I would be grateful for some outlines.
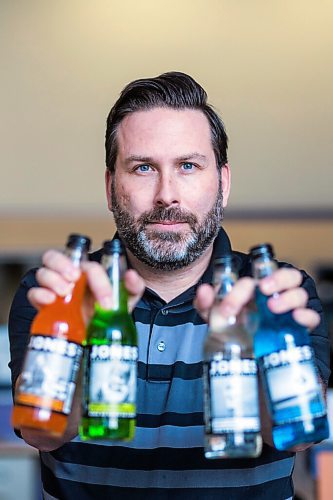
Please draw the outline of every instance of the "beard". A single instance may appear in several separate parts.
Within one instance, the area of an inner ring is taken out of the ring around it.
[[[156,207],[144,213],[136,219],[124,208],[120,204],[116,194],[115,184],[113,179],[111,190],[112,210],[119,235],[126,246],[138,260],[155,269],[166,271],[182,269],[200,257],[217,236],[223,217],[223,196],[220,181],[219,190],[213,205],[200,222],[196,215],[179,207]],[[160,231],[149,227],[149,225],[161,221],[188,223],[189,227],[188,231]]]

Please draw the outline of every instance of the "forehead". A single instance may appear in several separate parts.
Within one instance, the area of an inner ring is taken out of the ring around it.
[[[206,153],[212,150],[211,134],[209,123],[203,112],[199,110],[185,109],[177,110],[169,108],[152,108],[154,109],[133,112],[126,116],[119,125],[117,133],[118,152],[121,153],[133,148],[140,148],[138,149],[153,147],[155,143],[159,148],[164,147],[171,149],[182,147],[195,150],[199,148],[205,149]]]

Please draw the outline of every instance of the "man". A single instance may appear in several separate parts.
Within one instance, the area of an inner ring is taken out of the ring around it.
[[[256,459],[206,460],[203,453],[203,422],[201,348],[214,295],[210,286],[213,260],[231,249],[228,237],[220,226],[230,190],[230,170],[227,160],[227,137],[222,122],[206,101],[206,92],[190,77],[181,73],[168,73],[155,78],[134,81],[125,88],[109,114],[106,135],[106,189],[109,208],[113,212],[119,235],[125,244],[131,270],[127,272],[126,283],[139,335],[138,413],[136,437],[132,443],[82,444],[76,436],[80,410],[77,396],[64,439],[47,439],[37,431],[21,428],[22,437],[30,444],[41,450],[42,475],[45,499],[74,499],[114,498],[149,499],[232,499],[251,498],[288,499],[293,495],[291,476],[294,452],[278,452],[272,446],[269,418],[263,413],[263,435],[265,443],[262,455]],[[43,268],[25,277],[13,303],[10,319],[13,385],[19,374],[29,326],[36,309],[54,300],[56,294],[65,295],[78,277],[77,272],[63,254],[49,250],[43,257]],[[268,303],[276,313],[293,310],[294,318],[312,331],[320,376],[325,384],[328,377],[328,349],[327,336],[319,315],[321,309],[312,280],[304,273],[284,265],[271,277],[262,281],[261,286],[265,294],[282,293]],[[235,315],[252,296],[254,288],[248,256],[235,252],[240,264],[241,278],[221,306],[221,315]],[[86,269],[91,294],[105,307],[110,307],[113,298],[109,282],[99,263],[89,262]],[[98,252],[91,259],[99,261]]]

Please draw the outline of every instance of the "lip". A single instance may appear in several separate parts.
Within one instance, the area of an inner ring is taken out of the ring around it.
[[[179,226],[186,224],[185,222],[177,221],[155,221],[150,223],[150,225],[157,228],[170,229],[175,228],[179,228]]]
[[[169,225],[184,224],[184,222],[180,221],[153,221],[152,224],[165,225]]]

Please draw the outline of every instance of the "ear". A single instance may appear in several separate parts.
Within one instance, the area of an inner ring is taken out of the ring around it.
[[[231,172],[230,167],[228,163],[227,163],[222,167],[221,174],[221,179],[223,198],[223,207],[225,208],[227,205],[230,192],[231,182]]]
[[[111,212],[112,210],[112,200],[111,193],[112,179],[112,175],[109,169],[106,169],[105,174],[105,185],[107,201],[108,207]]]

